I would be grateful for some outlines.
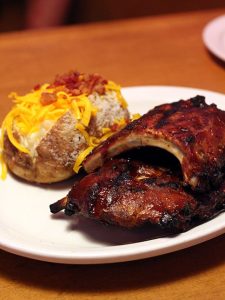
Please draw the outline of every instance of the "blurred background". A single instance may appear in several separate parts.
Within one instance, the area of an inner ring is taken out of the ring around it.
[[[0,0],[0,32],[15,31],[36,28],[43,28],[57,26],[100,21],[134,17],[155,15],[189,11],[204,9],[217,8],[225,7],[225,0],[190,0],[186,1],[174,0],[131,0],[127,1],[117,0],[16,0]]]

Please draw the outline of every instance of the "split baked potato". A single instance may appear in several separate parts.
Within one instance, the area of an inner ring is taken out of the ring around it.
[[[85,74],[77,72],[71,72],[57,77],[52,84],[48,84],[38,85],[29,93],[23,96],[19,96],[13,92],[11,96],[15,103],[12,109],[5,118],[2,125],[1,138],[2,177],[6,176],[4,163],[12,173],[28,181],[42,183],[47,183],[58,182],[69,178],[79,171],[86,156],[99,144],[109,136],[126,125],[129,121],[129,113],[127,109],[127,105],[121,94],[120,87],[112,81],[106,80],[97,74]]]

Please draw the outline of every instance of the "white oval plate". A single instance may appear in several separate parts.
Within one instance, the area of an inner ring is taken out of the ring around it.
[[[206,25],[203,31],[203,40],[207,48],[215,55],[222,60],[225,61],[225,15],[224,15],[214,19]]]
[[[155,238],[160,233],[152,231],[150,227],[130,231],[110,226],[106,226],[80,217],[68,217],[61,213],[52,216],[49,211],[49,205],[67,194],[72,184],[72,180],[63,183],[50,185],[32,185],[19,180],[9,174],[5,182],[0,181],[0,248],[11,253],[35,259],[52,262],[72,264],[88,264],[122,262],[156,256],[186,248],[213,238],[225,232],[225,212],[215,218],[184,233],[174,236],[162,236]],[[198,94],[205,96],[208,103],[216,103],[220,108],[225,109],[225,95],[209,91],[190,88],[160,86],[124,87],[123,93],[127,100],[132,113],[144,113],[158,104],[190,98]]]

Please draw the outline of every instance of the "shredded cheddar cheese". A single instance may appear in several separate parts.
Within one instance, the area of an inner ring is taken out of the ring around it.
[[[4,162],[2,155],[0,155],[0,159],[1,171],[1,179],[4,180],[6,179],[7,173],[7,167],[5,163]]]
[[[84,159],[90,154],[94,147],[90,147],[92,146],[89,147],[84,150],[84,151],[79,154],[77,158],[73,169],[75,173],[78,173],[81,167],[81,165]]]
[[[48,121],[50,122],[51,126],[61,117],[66,113],[70,111],[76,119],[76,129],[85,137],[87,148],[79,153],[74,165],[74,171],[77,173],[81,167],[83,161],[90,152],[100,143],[105,140],[114,133],[113,128],[102,128],[102,137],[91,136],[88,132],[88,127],[92,118],[97,114],[99,108],[94,106],[88,97],[89,95],[85,93],[76,96],[63,86],[54,87],[49,84],[44,84],[24,95],[21,96],[14,92],[8,96],[13,100],[14,104],[11,111],[6,116],[2,124],[0,142],[0,176],[2,179],[6,179],[7,168],[3,158],[4,140],[4,136],[6,133],[10,141],[19,151],[31,155],[31,151],[25,142],[23,142],[27,136],[34,136],[43,126],[43,122]],[[105,85],[105,92],[108,93],[114,92],[121,107],[126,108],[127,104],[122,95],[120,90],[120,86],[111,81],[107,81]],[[119,120],[115,120],[115,123],[120,129],[127,124],[127,120],[123,118]]]
[[[123,108],[127,108],[127,103],[121,93],[121,89],[119,85],[116,84],[112,81],[108,81],[107,86],[106,84],[106,89],[109,91],[115,91],[117,95],[118,100],[119,100],[121,105]]]
[[[132,122],[133,121],[138,119],[142,116],[138,113],[134,114],[133,114],[131,118]]]

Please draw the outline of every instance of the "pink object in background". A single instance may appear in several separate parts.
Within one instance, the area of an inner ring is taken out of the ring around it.
[[[64,21],[68,11],[70,4],[70,0],[28,0],[27,3],[26,28],[27,26],[28,30],[30,28],[40,28],[56,26],[61,25]]]
[[[203,40],[207,48],[216,56],[222,60],[225,61],[225,15],[216,18],[207,24],[203,31]]]

